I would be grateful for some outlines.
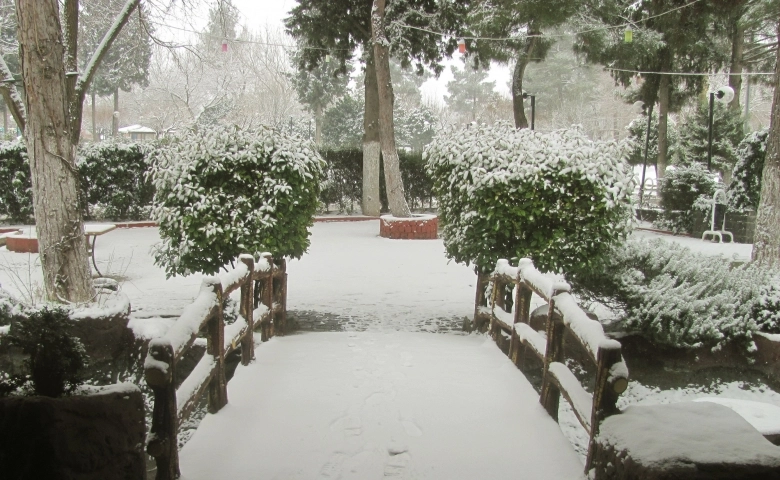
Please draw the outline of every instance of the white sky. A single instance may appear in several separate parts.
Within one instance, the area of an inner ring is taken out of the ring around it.
[[[256,30],[262,27],[284,29],[283,21],[289,11],[297,4],[297,0],[233,0],[233,4],[237,7],[242,14],[241,22],[252,30]],[[453,78],[452,73],[447,68],[438,79],[429,79],[422,87],[423,98],[433,97],[441,101],[446,94],[446,83]],[[495,66],[490,70],[489,80],[496,81],[496,91],[509,95],[507,83],[509,76],[509,70],[504,66]],[[453,60],[445,61],[445,64],[463,65],[457,53]],[[207,17],[205,8],[203,14],[199,15],[204,25]]]

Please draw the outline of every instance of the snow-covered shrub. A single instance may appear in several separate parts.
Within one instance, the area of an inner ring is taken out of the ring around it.
[[[80,176],[82,207],[87,218],[93,218],[119,220],[137,220],[148,219],[151,204],[155,189],[146,174],[149,168],[147,157],[152,146],[142,143],[126,143],[102,142],[82,145],[78,151],[78,167]]]
[[[706,170],[701,164],[695,163],[688,166],[679,166],[673,169],[667,169],[664,177],[659,180],[659,189],[660,205],[664,210],[656,223],[659,227],[670,230],[676,233],[692,231],[694,221],[695,205],[711,205],[705,199],[711,199],[716,188],[716,183],[711,173]]]
[[[6,326],[19,319],[24,309],[24,307],[22,303],[12,295],[0,286],[0,326]]]
[[[289,257],[299,258],[310,246],[308,227],[312,225],[323,175],[324,163],[310,141],[262,127],[255,130],[233,126],[186,132],[154,152],[151,174],[156,190],[152,217],[159,223],[162,241],[155,253],[155,263],[164,267],[168,276],[198,272],[212,274],[242,253],[258,254],[269,250],[276,258]]]
[[[626,235],[629,227],[629,195],[633,188],[630,167],[624,162],[625,148],[613,142],[596,142],[588,139],[579,128],[548,133],[535,132],[528,129],[518,130],[505,122],[491,126],[468,126],[437,136],[426,150],[427,168],[433,179],[447,256],[459,262],[474,263],[483,271],[492,270],[498,258],[531,257],[540,270],[570,272],[588,267]]]
[[[580,297],[601,302],[620,312],[622,325],[626,330],[638,332],[657,343],[689,348],[703,346],[718,348],[730,341],[738,341],[750,347],[752,333],[756,331],[780,332],[780,279],[777,272],[751,263],[735,266],[727,259],[697,254],[677,244],[658,239],[652,242],[632,239],[613,249],[598,267],[569,278]]]
[[[736,210],[743,211],[747,209],[756,210],[760,199],[761,182],[766,154],[768,130],[749,133],[737,147],[737,162],[733,170],[731,183],[729,187],[729,206]]]
[[[43,308],[29,311],[28,317],[13,324],[7,338],[10,344],[21,348],[24,354],[30,355],[26,363],[28,375],[20,375],[1,380],[0,391],[7,394],[19,387],[28,391],[31,382],[31,391],[27,392],[50,397],[58,397],[70,392],[82,383],[84,370],[87,365],[87,358],[84,348],[79,339],[69,333],[70,324],[69,311],[61,308]]]
[[[25,144],[22,140],[15,140],[8,142],[0,142],[0,215],[6,215],[11,223],[29,223],[33,217],[32,190],[30,175],[30,167]]]

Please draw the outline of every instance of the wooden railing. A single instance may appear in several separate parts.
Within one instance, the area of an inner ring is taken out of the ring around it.
[[[275,262],[270,254],[265,254],[256,262],[251,255],[241,255],[236,268],[218,277],[209,277],[204,280],[198,295],[171,327],[165,335],[150,341],[144,367],[146,381],[153,391],[154,401],[151,430],[147,440],[147,452],[155,458],[157,469],[156,480],[172,480],[179,477],[177,438],[179,426],[194,410],[203,394],[208,392],[208,413],[216,413],[227,404],[226,356],[241,346],[241,364],[246,365],[254,358],[253,332],[257,326],[261,329],[261,340],[266,341],[278,333],[284,333],[286,318],[286,303],[287,277],[285,260]],[[177,373],[177,363],[192,345],[202,331],[206,334],[207,348],[201,359],[187,377],[182,380]],[[223,311],[224,299],[240,288],[240,316],[233,324],[225,326]]]
[[[616,405],[619,396],[628,387],[628,370],[622,358],[620,342],[606,337],[601,324],[590,318],[577,304],[566,282],[555,282],[538,271],[530,259],[521,259],[517,267],[512,267],[507,260],[499,260],[490,278],[489,299],[478,288],[475,311],[475,322],[478,326],[487,316],[491,335],[521,370],[525,370],[526,358],[529,353],[540,359],[543,366],[540,402],[553,419],[558,420],[558,409],[561,393],[570,404],[577,418],[590,436],[585,472],[590,469],[594,452],[594,441],[601,423],[605,418],[618,412]],[[564,337],[567,331],[571,334],[567,339],[573,339],[596,369],[591,395],[564,363],[566,356]],[[539,295],[548,305],[544,335],[530,326],[530,308],[533,294]],[[485,275],[477,285],[485,286]],[[482,304],[488,299],[489,308]]]

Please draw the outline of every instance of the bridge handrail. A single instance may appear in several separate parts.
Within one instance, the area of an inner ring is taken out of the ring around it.
[[[165,334],[150,341],[144,367],[146,381],[153,391],[154,401],[151,430],[147,440],[147,452],[154,457],[157,465],[157,480],[172,480],[179,477],[177,436],[179,427],[195,408],[203,394],[208,392],[208,413],[216,413],[228,403],[225,358],[241,345],[241,365],[248,365],[254,357],[254,344],[253,333],[257,325],[261,327],[261,341],[268,341],[276,332],[283,333],[286,321],[286,261],[275,262],[270,254],[264,253],[257,262],[252,255],[240,255],[236,267],[222,274],[205,278],[195,299]],[[195,367],[176,389],[177,363],[194,343],[200,332],[206,329],[207,349]],[[222,302],[229,294],[241,289],[240,316],[233,324],[225,326]]]
[[[475,311],[475,323],[480,324],[488,310],[489,330],[491,335],[500,346],[507,347],[503,332],[509,336],[508,355],[519,368],[524,369],[526,352],[534,353],[543,363],[543,375],[540,402],[557,422],[559,401],[561,394],[569,402],[576,416],[590,436],[586,468],[587,473],[591,464],[600,423],[607,417],[618,412],[616,404],[618,396],[627,389],[628,370],[622,358],[621,345],[618,341],[608,338],[599,322],[588,317],[570,293],[570,286],[565,282],[556,282],[537,270],[530,259],[521,259],[516,267],[511,266],[507,260],[499,259],[494,271],[487,279],[490,283],[490,298],[486,299],[477,292]],[[563,363],[565,356],[563,339],[567,329],[597,369],[593,394],[588,393],[570,369]],[[530,326],[530,312],[531,298],[534,293],[548,303],[545,338]],[[514,294],[512,309],[508,311],[506,294],[508,286],[512,286]],[[489,300],[489,307],[482,306],[485,300]]]

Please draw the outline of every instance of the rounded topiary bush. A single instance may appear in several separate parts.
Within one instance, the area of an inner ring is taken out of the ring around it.
[[[309,246],[309,231],[318,203],[324,163],[310,141],[262,127],[255,130],[235,126],[188,131],[160,148],[154,153],[151,174],[156,190],[152,217],[159,223],[162,242],[155,253],[155,261],[165,269],[168,276],[198,272],[213,274],[243,253],[258,254],[267,250],[277,257],[300,257]]]
[[[625,147],[613,142],[593,142],[578,129],[541,133],[526,129],[518,130],[506,123],[492,126],[466,127],[436,137],[426,150],[427,167],[433,179],[447,255],[458,262],[475,263],[482,272],[492,271],[498,258],[530,257],[540,270],[571,272],[588,267],[628,233],[630,225],[629,195],[633,187],[631,171],[625,160]]]
[[[660,218],[656,223],[661,227],[677,233],[682,232],[691,232],[694,226],[694,215],[697,202],[702,205],[708,205],[707,199],[711,199],[715,191],[717,183],[710,172],[700,164],[694,163],[687,166],[678,166],[674,168],[667,169],[663,178],[659,179],[659,189],[660,205],[663,210]]]
[[[148,170],[148,162],[147,157],[152,148],[150,145],[141,143],[128,143],[103,142],[94,144],[86,144],[78,149],[78,167],[81,178],[82,208],[87,218],[122,220],[141,220],[148,219],[154,192],[154,187],[146,174]]]
[[[31,175],[26,146],[22,140],[14,140],[9,142],[0,142],[0,215],[7,216],[9,221],[13,223],[29,223],[33,218]]]

